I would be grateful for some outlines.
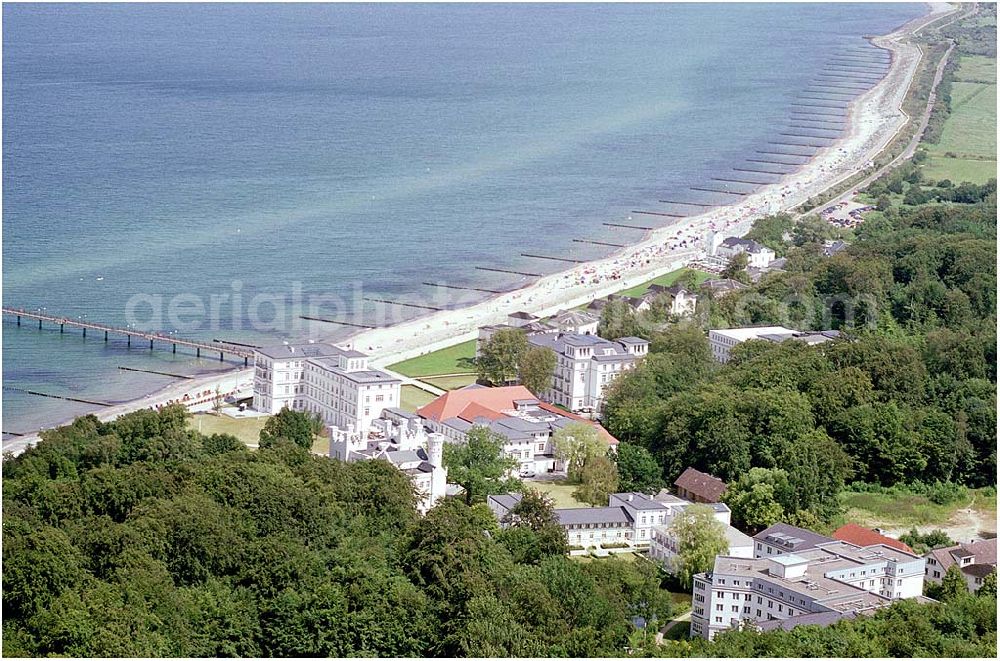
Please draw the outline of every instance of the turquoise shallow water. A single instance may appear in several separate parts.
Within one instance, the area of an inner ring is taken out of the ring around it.
[[[348,307],[363,324],[373,321],[373,305],[356,296],[429,295],[425,280],[492,289],[514,288],[523,278],[474,270],[477,265],[549,274],[566,265],[520,257],[524,251],[586,259],[606,255],[612,248],[572,242],[573,237],[623,243],[639,239],[642,232],[604,227],[636,208],[665,209],[659,198],[726,202],[726,196],[687,191],[729,170],[788,124],[792,102],[830,58],[923,13],[921,4],[771,5],[392,6],[252,5],[5,5],[3,9],[3,303],[120,324],[137,320],[190,337],[271,341],[310,332],[295,324],[294,300],[325,294],[324,316]],[[119,370],[118,365],[188,374],[221,368],[216,361],[145,350],[4,322],[4,385],[119,402],[165,386],[165,377]],[[9,391],[3,397],[4,431],[25,431],[79,413],[86,407]],[[199,303],[205,314],[188,314]]]

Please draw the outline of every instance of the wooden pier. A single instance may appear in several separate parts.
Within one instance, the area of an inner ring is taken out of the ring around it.
[[[219,353],[219,361],[224,360],[225,354],[243,359],[245,367],[254,354],[252,349],[227,343],[215,342],[203,342],[178,338],[168,334],[141,331],[39,312],[4,306],[1,311],[5,315],[15,317],[18,326],[22,325],[22,319],[37,320],[40,330],[45,322],[59,326],[62,334],[66,327],[82,329],[84,339],[88,330],[103,332],[105,342],[109,341],[109,335],[125,336],[130,347],[132,338],[136,338],[148,341],[150,350],[154,349],[154,343],[171,345],[173,354],[177,352],[177,346],[195,349],[198,358],[202,350]]]

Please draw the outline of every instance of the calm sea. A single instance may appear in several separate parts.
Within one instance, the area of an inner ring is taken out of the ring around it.
[[[351,309],[358,324],[374,322],[372,297],[430,296],[427,280],[488,289],[513,288],[524,278],[474,269],[479,265],[548,274],[567,264],[521,257],[522,251],[585,259],[606,255],[612,248],[574,241],[574,237],[622,244],[640,239],[642,232],[605,227],[636,209],[667,209],[660,198],[720,202],[727,196],[686,190],[727,172],[787,126],[792,101],[832,56],[864,43],[861,35],[885,33],[924,11],[919,4],[559,5],[3,5],[3,304],[118,324],[136,320],[189,337],[258,342],[302,335],[316,329],[294,324],[298,302],[322,295],[321,315]],[[20,393],[15,388],[108,401],[126,400],[169,384],[171,378],[121,370],[119,366],[186,374],[234,366],[93,337],[4,320],[3,331],[3,431],[20,433],[78,413],[88,407]],[[399,308],[403,317],[421,313],[418,308]]]

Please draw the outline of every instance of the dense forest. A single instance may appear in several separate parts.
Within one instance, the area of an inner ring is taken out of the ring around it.
[[[90,416],[48,433],[37,447],[3,463],[3,652],[7,657],[44,655],[146,657],[223,656],[619,656],[627,644],[634,618],[663,621],[671,613],[669,598],[652,563],[617,560],[583,564],[565,557],[565,540],[546,503],[529,498],[516,526],[501,533],[489,509],[450,498],[419,519],[410,480],[386,461],[345,463],[316,456],[283,437],[254,453],[230,435],[203,436],[187,427],[184,410],[170,407],[159,413],[144,410],[105,424]]]
[[[899,204],[869,215],[844,251],[825,258],[821,243],[834,229],[809,220],[793,225],[789,217],[768,218],[754,227],[753,237],[778,249],[788,259],[784,270],[767,274],[738,293],[714,298],[706,289],[697,321],[651,332],[650,357],[612,387],[605,413],[605,426],[622,441],[648,449],[671,482],[688,464],[735,483],[729,498],[745,497],[733,513],[752,529],[777,519],[808,526],[830,520],[837,512],[837,493],[851,480],[876,488],[905,484],[945,499],[956,485],[979,487],[996,484],[996,180],[982,186],[963,184],[957,200],[952,186],[919,186],[929,196],[941,192],[950,203]],[[734,348],[732,360],[722,367],[713,361],[704,328],[779,324],[798,329],[840,329],[844,338],[824,344],[746,342]],[[906,167],[872,186],[878,191],[912,175]]]

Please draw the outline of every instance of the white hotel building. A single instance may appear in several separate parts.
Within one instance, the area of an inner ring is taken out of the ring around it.
[[[284,408],[318,414],[326,424],[345,429],[368,429],[385,408],[399,407],[401,382],[383,371],[368,368],[368,356],[360,352],[319,343],[285,344],[260,348],[255,351],[254,409],[274,415]]]
[[[634,367],[637,360],[648,353],[649,341],[634,337],[627,337],[612,341],[595,336],[572,333],[529,335],[528,340],[531,345],[548,348],[555,352],[557,361],[551,389],[538,395],[546,401],[560,405],[573,412],[600,415],[606,389],[621,373]]]

